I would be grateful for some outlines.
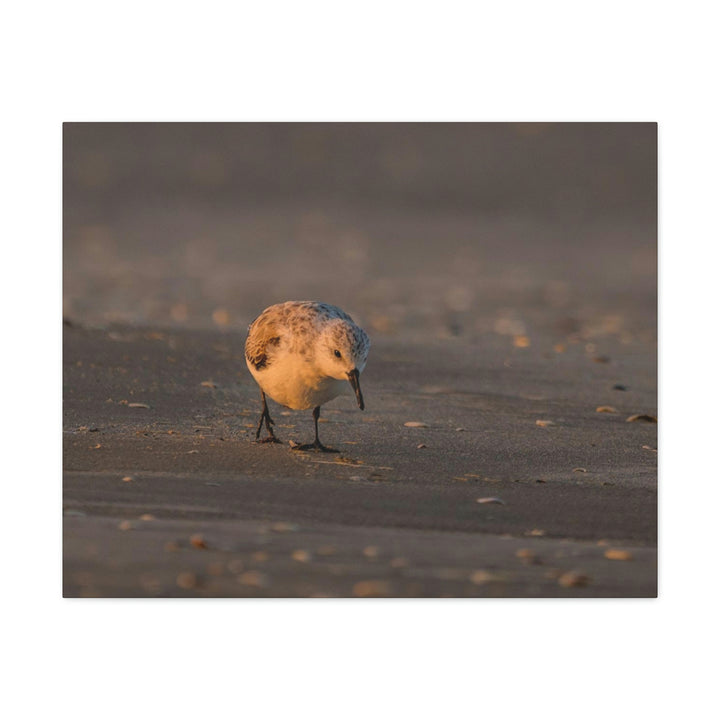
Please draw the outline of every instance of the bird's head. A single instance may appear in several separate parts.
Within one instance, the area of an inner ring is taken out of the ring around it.
[[[355,394],[360,409],[364,409],[364,402],[359,382],[359,377],[366,364],[370,346],[370,340],[364,331],[354,323],[341,319],[335,319],[327,324],[322,336],[319,349],[319,355],[316,359],[325,375],[340,380],[347,380],[351,385]]]

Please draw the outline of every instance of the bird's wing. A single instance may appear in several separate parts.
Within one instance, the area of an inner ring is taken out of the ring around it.
[[[272,357],[281,340],[279,329],[273,319],[262,313],[250,326],[245,346],[245,355],[248,361],[257,371],[269,366],[272,361]]]

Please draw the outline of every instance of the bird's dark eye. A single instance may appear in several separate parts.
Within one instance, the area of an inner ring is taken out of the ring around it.
[[[337,358],[341,358],[341,354],[339,350],[335,350],[334,353]]]

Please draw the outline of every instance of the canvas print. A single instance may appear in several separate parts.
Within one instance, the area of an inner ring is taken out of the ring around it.
[[[649,598],[657,596],[657,132],[656,123],[67,123],[63,127],[63,595],[67,598]]]

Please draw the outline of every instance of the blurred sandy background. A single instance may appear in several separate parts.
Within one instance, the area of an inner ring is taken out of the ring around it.
[[[656,342],[657,188],[656,125],[651,123],[305,124],[100,124],[66,123],[64,129],[64,316],[93,326],[111,323],[241,330],[268,304],[288,299],[320,299],[344,307],[375,336],[460,336],[471,340],[487,332],[530,337],[535,330],[560,338],[614,336],[625,342]]]

